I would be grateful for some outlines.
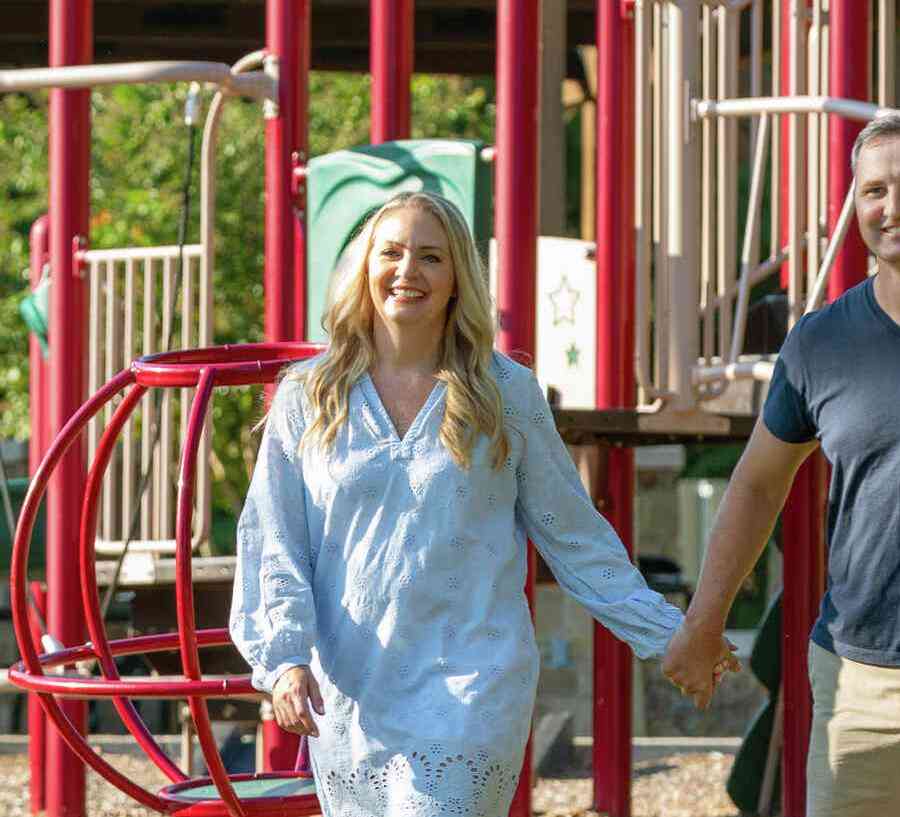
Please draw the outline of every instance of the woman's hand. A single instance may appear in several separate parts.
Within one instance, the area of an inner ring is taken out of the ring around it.
[[[299,665],[286,671],[280,675],[273,688],[272,701],[276,720],[279,726],[286,731],[301,735],[309,735],[317,738],[319,733],[310,711],[309,702],[318,715],[325,715],[324,705],[318,685],[308,665]]]

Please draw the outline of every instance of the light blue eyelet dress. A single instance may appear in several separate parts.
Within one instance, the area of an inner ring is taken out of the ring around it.
[[[254,686],[267,692],[285,669],[309,663],[323,694],[326,714],[315,718],[321,736],[310,740],[311,759],[325,817],[386,817],[448,815],[507,817],[531,723],[540,660],[523,588],[526,576],[526,536],[531,538],[563,587],[641,657],[661,655],[681,621],[681,613],[645,585],[609,524],[596,511],[560,438],[540,387],[530,371],[496,352],[491,370],[502,392],[512,452],[502,469],[492,470],[485,438],[477,445],[470,471],[459,469],[439,439],[446,385],[438,383],[401,441],[368,375],[351,388],[349,419],[329,454],[298,445],[310,412],[302,386],[288,376],[281,382],[272,405],[238,531],[238,562],[230,624],[232,639],[251,666]]]

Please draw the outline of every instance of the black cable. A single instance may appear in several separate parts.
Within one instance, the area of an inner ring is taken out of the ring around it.
[[[188,128],[188,148],[184,183],[182,189],[182,203],[177,240],[178,244],[178,258],[173,289],[170,297],[169,314],[171,318],[168,333],[161,351],[170,351],[175,328],[175,319],[179,293],[182,287],[184,259],[184,247],[186,240],[190,211],[190,197],[196,138],[196,113],[199,88],[192,85],[185,107],[185,121]],[[152,430],[151,452],[146,469],[142,475],[137,498],[129,525],[128,534],[117,560],[115,568],[101,605],[101,616],[105,619],[113,597],[117,589],[122,567],[130,545],[137,533],[141,512],[141,502],[149,486],[153,460],[161,435],[161,425],[159,419],[159,411],[162,398],[162,390],[155,390],[153,404],[154,424]]]

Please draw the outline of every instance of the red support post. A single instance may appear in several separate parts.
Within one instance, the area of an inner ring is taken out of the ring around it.
[[[780,236],[781,247],[787,246],[789,239],[789,224],[788,220],[790,179],[789,172],[790,163],[789,144],[789,116],[783,115],[779,117],[780,129],[780,174],[781,178],[779,194]],[[779,96],[791,96],[790,58],[791,48],[791,5],[794,0],[781,0],[780,12],[780,75],[778,79],[780,88]],[[789,285],[789,266],[787,262],[781,265],[780,276],[781,287],[786,290]],[[781,248],[772,248],[773,256]]]
[[[830,52],[829,91],[830,96],[866,101],[870,96],[870,49],[869,44],[870,4],[846,0],[831,0],[829,14]],[[846,195],[852,181],[850,158],[852,146],[864,124],[837,116],[829,116],[828,231],[833,234]],[[854,218],[829,276],[828,297],[832,301],[848,289],[865,279],[868,254]]]
[[[83,402],[86,383],[86,300],[83,282],[72,252],[76,241],[89,237],[90,90],[50,90],[49,126],[50,238],[49,245],[52,280],[49,335],[53,344],[50,363],[51,427],[55,435]],[[67,453],[51,480],[47,508],[47,548],[48,630],[66,646],[82,643],[85,637],[78,572],[71,569],[77,551],[81,499],[85,482],[85,453],[82,445],[76,445]],[[90,63],[93,56],[93,5],[91,0],[49,0],[49,63],[51,67]],[[85,812],[85,772],[83,763],[70,751],[59,732],[49,729],[46,736],[46,806],[49,817],[81,817]],[[83,702],[67,700],[60,705],[81,732],[86,728],[86,707]]]
[[[534,359],[535,348],[537,246],[539,186],[538,133],[540,94],[540,38],[541,20],[539,0],[497,0],[497,133],[495,228],[498,256],[498,320],[497,345],[503,353]],[[510,809],[512,817],[531,817],[531,745],[529,741],[518,785]],[[533,612],[535,559],[533,547],[529,543],[526,591]]]
[[[297,101],[295,123],[295,149],[291,159],[295,169],[305,169],[309,159],[308,124],[309,92],[309,77],[311,53],[310,34],[310,0],[303,0],[296,3],[294,12],[299,30],[300,48],[296,76]],[[294,193],[294,207],[296,214],[294,221],[294,318],[292,339],[304,341],[308,335],[307,318],[307,235],[306,230],[307,208],[307,194],[305,174],[298,178]]]
[[[50,432],[48,410],[48,387],[49,367],[43,356],[40,344],[33,334],[29,337],[29,405],[31,430],[29,444],[29,474],[33,476],[37,469],[49,444]],[[46,717],[36,695],[28,694],[28,707],[30,804],[32,815],[45,810],[46,732]],[[49,264],[48,246],[49,240],[49,224],[47,216],[43,215],[34,222],[30,231],[30,283],[33,290],[38,286],[44,275],[45,265]],[[32,595],[43,617],[46,621],[46,595],[40,583],[35,582],[31,584]],[[41,634],[36,616],[32,615],[31,622],[33,634],[39,642]]]
[[[298,116],[300,97],[298,78],[301,64],[301,20],[309,14],[298,14],[298,6],[308,6],[308,0],[266,0],[266,41],[267,59],[277,61],[278,89],[278,108],[266,107],[265,150],[265,256],[264,269],[265,313],[264,320],[265,338],[269,341],[293,340],[295,311],[294,285],[295,236],[302,228],[299,211],[294,205],[294,155],[302,150],[299,138]]]
[[[596,242],[604,250],[596,253],[597,273],[597,320],[596,403],[599,409],[635,407],[634,348],[634,164],[633,29],[625,4],[598,0],[597,9],[598,78],[597,85],[597,213]],[[594,624],[594,728],[593,761],[595,809],[615,817],[627,817],[630,813],[632,666],[631,650],[599,625]],[[603,503],[602,510],[631,554],[633,547],[634,453],[629,449],[612,449],[608,454],[599,487]]]
[[[373,144],[409,138],[411,119],[410,96],[410,83],[414,62],[414,0],[373,0],[370,4],[370,57],[372,81],[371,140]]]
[[[266,41],[267,59],[277,59],[278,87],[278,108],[267,112],[265,136],[265,260],[264,266],[265,318],[265,340],[272,342],[293,340],[305,334],[306,308],[305,252],[306,248],[305,214],[306,196],[305,179],[294,172],[306,165],[308,148],[307,120],[310,0],[266,0]],[[264,731],[264,771],[280,771],[293,768],[294,758],[281,769],[270,764],[296,752],[297,738],[276,726]]]
[[[806,782],[806,758],[809,742],[812,711],[811,691],[808,678],[807,661],[809,634],[818,613],[825,582],[824,531],[826,464],[822,455],[817,451],[801,467],[795,477],[782,517],[782,528],[784,563],[782,611],[782,692],[784,700],[784,745],[782,759],[782,813],[787,817],[801,817],[805,814]]]

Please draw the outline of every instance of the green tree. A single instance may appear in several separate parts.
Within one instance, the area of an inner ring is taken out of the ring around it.
[[[91,246],[100,248],[176,243],[186,162],[187,138],[182,119],[187,86],[120,86],[92,92]],[[0,436],[24,439],[29,435],[27,331],[17,311],[28,289],[28,233],[32,222],[47,209],[47,99],[45,93],[0,95],[0,225]],[[260,105],[232,98],[226,106],[220,131],[217,167],[215,302],[215,343],[258,342],[263,335],[263,123]],[[235,517],[247,488],[257,440],[251,430],[263,413],[258,389],[229,389],[216,396],[212,413],[214,436],[214,509],[219,519],[218,537],[221,548],[230,545]],[[493,79],[419,75],[412,82],[413,137],[461,137],[493,142],[495,107]],[[314,156],[369,141],[370,81],[367,75],[315,72],[310,76],[310,152]],[[199,240],[199,150],[193,173],[188,243]]]

